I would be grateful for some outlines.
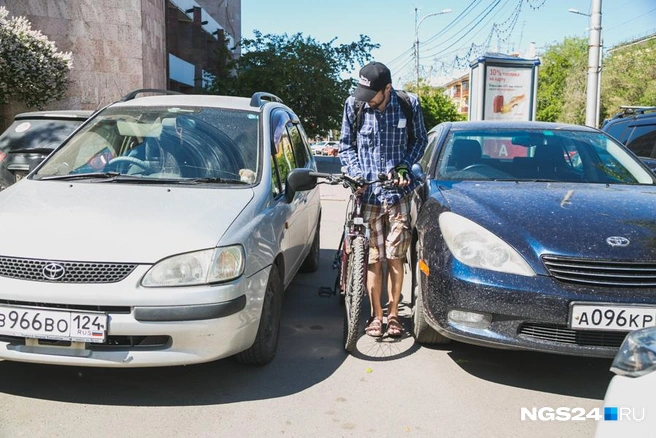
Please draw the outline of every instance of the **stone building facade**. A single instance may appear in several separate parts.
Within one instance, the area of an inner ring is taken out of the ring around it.
[[[33,29],[40,31],[56,44],[59,51],[72,53],[73,67],[69,75],[70,83],[66,96],[57,102],[52,102],[46,109],[98,109],[135,89],[146,88],[170,89],[190,93],[202,85],[202,78],[210,73],[217,62],[217,49],[225,39],[232,48],[232,56],[240,56],[235,44],[241,37],[241,0],[0,0],[0,6],[4,6],[11,16],[22,16],[28,19]],[[4,129],[16,113],[28,109],[17,103],[0,106],[0,128]]]

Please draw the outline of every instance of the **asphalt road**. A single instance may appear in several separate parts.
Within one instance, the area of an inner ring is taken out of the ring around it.
[[[316,274],[299,274],[286,293],[279,349],[275,360],[265,367],[245,367],[228,358],[214,363],[182,367],[123,370],[43,366],[0,361],[0,437],[78,437],[89,438],[112,437],[359,437],[367,435],[378,437],[590,437],[594,434],[595,421],[520,421],[520,408],[564,407],[590,409],[601,407],[605,389],[611,377],[608,360],[487,349],[456,343],[438,348],[419,346],[409,334],[398,340],[361,337],[356,355],[347,355],[341,347],[342,311],[337,297],[320,297],[318,289],[333,286],[332,256],[337,245],[344,213],[346,192],[342,187],[321,186],[323,213],[321,228],[321,267]],[[402,308],[405,326],[410,326],[407,302]],[[320,167],[338,165],[335,158]]]

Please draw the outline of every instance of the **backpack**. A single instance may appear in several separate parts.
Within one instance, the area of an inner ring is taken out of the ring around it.
[[[412,104],[407,92],[403,90],[394,90],[396,94],[402,110],[406,118],[407,123],[406,128],[408,135],[408,141],[409,143],[415,139],[413,128],[413,117]],[[363,123],[363,110],[365,102],[355,98],[354,106],[356,118],[352,128],[352,144],[355,149],[357,149],[357,134]]]

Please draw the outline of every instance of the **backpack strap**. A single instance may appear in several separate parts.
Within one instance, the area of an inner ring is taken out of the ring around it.
[[[408,143],[409,143],[415,140],[413,125],[413,114],[412,103],[408,94],[405,90],[395,90],[399,99],[400,105],[405,116],[407,121],[406,128],[408,135]]]
[[[365,102],[359,99],[355,99],[354,106],[355,116],[355,120],[352,126],[352,131],[351,140],[353,148],[357,151],[357,135],[363,123],[363,110]]]
[[[405,90],[395,90],[400,105],[406,119],[406,129],[408,136],[408,143],[412,142],[415,138],[413,126],[413,112],[411,99]],[[352,126],[351,142],[353,147],[357,152],[357,134],[362,126],[363,122],[363,111],[365,102],[356,98],[354,102],[355,120]]]

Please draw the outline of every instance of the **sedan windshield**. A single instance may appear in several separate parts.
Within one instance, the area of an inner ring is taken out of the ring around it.
[[[449,135],[441,152],[436,171],[436,178],[444,180],[494,180],[580,182],[615,184],[655,184],[652,174],[641,165],[639,161],[622,146],[605,134],[585,131],[528,129],[492,129],[465,131],[455,130]]]
[[[34,179],[63,180],[68,179],[98,181],[100,176],[127,176],[131,178],[111,178],[117,182],[133,182],[158,180],[164,183],[204,182],[209,184],[254,183],[259,173],[259,119],[257,113],[215,108],[185,107],[125,107],[117,106],[103,111],[48,159],[35,175]]]

